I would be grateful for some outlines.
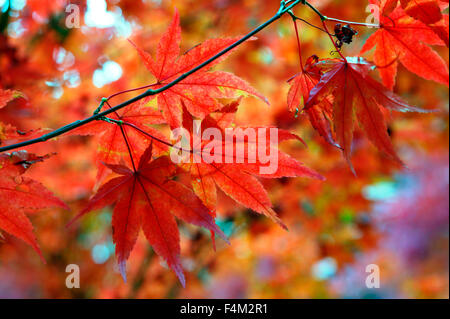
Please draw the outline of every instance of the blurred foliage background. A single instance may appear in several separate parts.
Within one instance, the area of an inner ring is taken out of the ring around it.
[[[304,115],[296,117],[287,110],[288,79],[299,71],[297,45],[291,19],[287,16],[258,35],[258,39],[244,44],[226,61],[215,68],[232,72],[248,81],[270,100],[270,108],[254,98],[245,99],[238,111],[238,122],[247,125],[273,125],[296,132],[308,143],[307,149],[297,141],[284,144],[285,151],[325,176],[326,182],[303,179],[264,180],[277,212],[290,229],[288,233],[266,218],[244,210],[223,194],[219,195],[218,224],[230,238],[231,246],[219,241],[215,253],[208,232],[181,223],[182,255],[188,286],[183,290],[174,275],[153,252],[142,234],[130,258],[128,283],[124,283],[117,271],[110,227],[111,211],[107,209],[87,216],[71,229],[64,226],[87,202],[92,193],[96,172],[92,161],[96,148],[95,138],[63,137],[47,143],[28,147],[27,150],[40,154],[56,152],[56,156],[31,168],[28,175],[40,181],[71,206],[71,211],[45,210],[31,216],[47,264],[42,263],[36,253],[22,242],[4,233],[0,233],[0,298],[347,298],[448,298],[449,281],[448,116],[448,88],[420,78],[400,66],[395,91],[413,105],[441,111],[433,114],[392,114],[389,127],[395,147],[409,169],[401,168],[378,152],[359,131],[355,136],[353,162],[358,175],[353,175],[338,150],[329,145],[316,133]],[[0,122],[12,124],[25,131],[35,128],[55,128],[85,117],[92,113],[102,98],[115,92],[152,83],[152,79],[126,38],[131,37],[152,53],[177,7],[180,12],[183,34],[182,47],[184,51],[209,38],[242,35],[275,13],[280,1],[236,0],[92,0],[84,1],[44,0],[0,0],[0,85],[22,91],[28,98],[16,100],[0,111]],[[366,0],[311,0],[325,15],[352,21],[366,21]],[[328,58],[333,49],[327,35],[302,23],[301,32],[304,58],[313,54]],[[65,284],[67,264],[78,264],[81,270],[81,289],[67,289]],[[367,264],[378,264],[381,271],[381,289],[367,289],[365,285]],[[365,40],[375,30],[359,27],[355,41],[343,49],[347,56],[356,56]],[[81,15],[80,28],[67,29],[65,7],[69,3],[79,5]],[[311,10],[298,5],[295,14],[319,26],[320,21]],[[448,62],[448,48],[435,48],[444,58]]]

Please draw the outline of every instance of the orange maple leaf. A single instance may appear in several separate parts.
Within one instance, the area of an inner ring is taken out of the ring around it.
[[[196,72],[164,92],[158,94],[157,98],[159,107],[168,124],[173,128],[181,127],[182,112],[181,101],[183,101],[190,113],[196,117],[203,118],[208,114],[223,107],[215,98],[235,98],[247,94],[255,96],[268,103],[266,98],[259,93],[245,81],[231,73],[219,71],[207,72],[212,67],[229,56],[225,54],[203,69]],[[162,37],[158,46],[155,59],[148,53],[139,48],[130,40],[143,60],[146,67],[155,77],[159,83],[153,88],[158,89],[169,83],[184,73],[204,62],[235,42],[237,38],[210,39],[193,48],[183,55],[179,56],[180,51],[181,29],[178,11],[176,11],[172,22],[167,31]]]

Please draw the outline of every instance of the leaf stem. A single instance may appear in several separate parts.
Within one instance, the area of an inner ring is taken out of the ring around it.
[[[121,123],[126,126],[129,126],[133,128],[142,134],[154,140],[167,146],[172,147],[183,151],[189,151],[181,148],[177,147],[174,145],[170,143],[156,137],[146,132],[137,126],[131,123],[125,122]],[[192,150],[188,152],[191,152],[192,154]]]
[[[123,137],[126,144],[131,161],[133,167],[133,171],[136,173],[137,171],[133,157],[130,145],[128,141],[128,139],[123,127],[123,125],[118,125],[121,131]]]
[[[293,17],[293,21],[295,29],[296,36],[298,48],[299,59],[300,63],[300,68],[303,73],[305,71],[304,68],[302,56],[301,44],[300,39],[297,23],[296,19],[294,18]]]
[[[346,63],[346,58],[344,56],[341,51],[336,44],[336,43],[333,38],[329,31],[327,26],[326,25],[325,20],[322,21],[325,31],[326,30],[327,33],[336,50],[339,54],[344,60]]]

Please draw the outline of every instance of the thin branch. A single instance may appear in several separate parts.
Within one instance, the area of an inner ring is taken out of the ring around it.
[[[323,32],[326,33],[326,31],[322,28],[315,25],[311,23],[306,20],[299,17],[292,13],[294,12],[290,11],[289,13],[294,20],[298,20],[303,22],[310,26]]]
[[[312,9],[320,18],[323,22],[324,21],[328,18],[325,16],[316,8],[307,1],[305,1],[305,5],[306,5]]]
[[[108,101],[113,98],[119,95],[127,93],[144,89],[152,87],[158,85],[157,83],[153,84],[152,84],[136,88],[130,89],[115,93],[111,95],[107,98]]]
[[[110,97],[109,99],[108,97],[108,101],[107,99],[105,102],[109,109],[113,108],[112,107],[109,102]],[[114,112],[116,116],[120,119],[120,115],[116,112]]]
[[[180,76],[176,79],[162,87],[155,90],[150,89],[139,95],[102,112],[99,112],[88,118],[76,121],[53,131],[38,138],[14,144],[0,148],[0,153],[11,150],[43,142],[61,135],[96,120],[102,120],[108,115],[138,101],[147,97],[159,94],[171,88],[196,72],[200,70],[246,41],[282,17],[286,13],[291,10],[300,3],[305,4],[304,0],[289,1],[282,1],[278,12],[271,18],[229,46],[201,64]],[[105,99],[101,102],[107,101],[109,99]]]
[[[379,28],[380,26],[376,24],[365,23],[349,21],[333,18],[327,17],[326,18],[327,21],[333,21],[348,24],[352,25],[356,25],[368,27],[374,27]]]
[[[379,28],[380,26],[376,24],[372,24],[357,22],[350,21],[344,20],[328,17],[322,14],[319,10],[309,3],[310,2],[305,1],[305,5],[306,5],[312,9],[320,18],[323,21],[332,21],[349,24],[352,25],[356,25],[368,27],[377,27]]]

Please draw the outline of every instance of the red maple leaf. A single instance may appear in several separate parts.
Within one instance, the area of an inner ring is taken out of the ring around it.
[[[40,157],[22,150],[11,154],[0,154],[0,228],[8,233],[21,239],[34,248],[45,263],[45,261],[40,250],[33,232],[33,226],[25,213],[49,207],[61,207],[67,209],[69,208],[40,183],[34,180],[22,175],[32,164],[42,161],[49,156]]]
[[[441,1],[437,0],[400,0],[401,6],[408,15],[422,22],[427,25],[431,25],[437,23],[443,19],[444,15],[442,12],[444,9],[448,7],[448,0]],[[381,16],[382,15],[387,16],[397,7],[399,0],[370,0],[368,1],[379,6]]]
[[[442,19],[442,15],[440,6],[438,0],[400,0],[401,5],[407,14],[416,19],[421,21],[426,24],[432,24],[437,22]]]
[[[449,46],[449,14],[443,14],[442,11],[448,8],[448,0],[441,1],[437,0],[400,0],[402,7],[408,15],[422,22],[427,25],[430,29],[434,31],[439,38],[444,42],[447,47]],[[389,13],[384,12],[385,16]],[[397,0],[395,0],[395,4],[397,4]]]
[[[223,106],[215,98],[235,98],[245,94],[249,94],[258,97],[267,103],[267,99],[260,94],[245,81],[231,73],[219,71],[207,72],[212,67],[224,59],[229,55],[224,55],[203,69],[196,72],[169,89],[159,94],[157,98],[159,107],[168,124],[173,128],[181,127],[182,111],[181,100],[185,105],[190,113],[196,117],[203,118],[208,114],[219,109]],[[179,56],[180,51],[181,31],[179,15],[176,11],[172,22],[167,31],[161,38],[156,54],[156,59],[130,41],[136,48],[146,67],[154,76],[158,82],[154,89],[164,86],[191,69],[201,64],[239,39],[235,38],[210,39],[193,48],[183,55]]]
[[[380,16],[380,29],[369,37],[361,50],[361,54],[375,47],[374,62],[377,66],[384,84],[388,88],[392,90],[394,86],[397,72],[398,61],[404,65],[408,70],[426,79],[435,81],[449,86],[449,78],[448,67],[443,59],[432,49],[425,44],[436,45],[445,45],[444,41],[428,26],[423,23],[408,16],[401,7],[397,7],[389,16]]]
[[[309,98],[310,91],[316,86],[320,79],[322,73],[321,70],[313,65],[318,61],[318,57],[314,55],[307,60],[302,70],[288,81],[291,85],[287,99],[288,107],[291,112],[298,112],[298,110],[303,108],[306,102]],[[335,146],[339,146],[334,140],[331,129],[329,120],[332,116],[332,104],[331,99],[324,99],[319,105],[315,105],[307,109],[306,112],[312,125],[327,142]]]
[[[138,168],[134,171],[125,166],[104,164],[120,176],[109,181],[100,188],[90,201],[88,205],[75,219],[80,217],[89,212],[116,203],[113,213],[112,221],[113,233],[113,240],[116,245],[116,254],[121,274],[126,282],[126,262],[134,246],[141,228],[156,253],[166,260],[169,267],[175,272],[183,286],[185,286],[185,280],[180,261],[179,231],[174,216],[192,224],[206,228],[227,240],[225,234],[218,228],[208,210],[189,188],[169,178],[174,174],[176,166],[165,156],[152,161],[152,146],[150,146],[141,157]]]
[[[445,44],[448,48],[449,46],[449,14],[443,14],[443,18],[439,21],[436,23],[428,25],[439,37]]]
[[[235,113],[239,102],[234,102],[215,114],[205,117],[201,124],[201,130],[194,131],[194,124],[192,116],[185,110],[183,114],[183,127],[190,131],[192,149],[198,152],[193,151],[189,161],[181,166],[191,175],[191,181],[194,191],[208,208],[214,211],[216,206],[216,187],[220,188],[227,195],[244,206],[270,218],[282,226],[286,228],[273,209],[267,192],[255,176],[266,178],[297,177],[306,177],[320,179],[324,179],[320,174],[306,167],[301,163],[278,149],[278,145],[265,144],[265,153],[276,152],[277,156],[277,170],[270,173],[262,173],[260,169],[268,164],[263,162],[256,155],[253,161],[249,153],[251,149],[255,155],[259,153],[264,144],[259,144],[259,140],[263,138],[269,142],[269,127],[239,127],[244,131],[249,129],[255,133],[255,139],[240,138],[237,134],[232,140],[227,140],[225,129],[233,122]],[[218,141],[203,138],[205,131],[210,128],[215,128],[221,130],[222,140]],[[289,131],[277,130],[279,142],[291,139],[295,139],[302,141],[299,137]],[[205,161],[205,155],[218,158],[216,160]],[[237,152],[238,147],[245,150],[242,155]],[[233,152],[225,153],[228,145]],[[199,138],[194,140],[195,135]]]
[[[380,106],[391,110],[404,112],[408,111],[423,112],[427,111],[409,105],[396,95],[371,78],[368,74],[374,66],[361,58],[349,58],[345,60],[341,59],[322,60],[315,65],[328,70],[322,76],[319,82],[312,90],[305,107],[307,109],[318,104],[330,95],[334,95],[333,114],[334,129],[337,141],[342,148],[344,156],[352,170],[354,172],[350,159],[354,127],[354,112],[361,126],[372,143],[396,162],[402,164],[395,151],[387,132],[387,127]]]

